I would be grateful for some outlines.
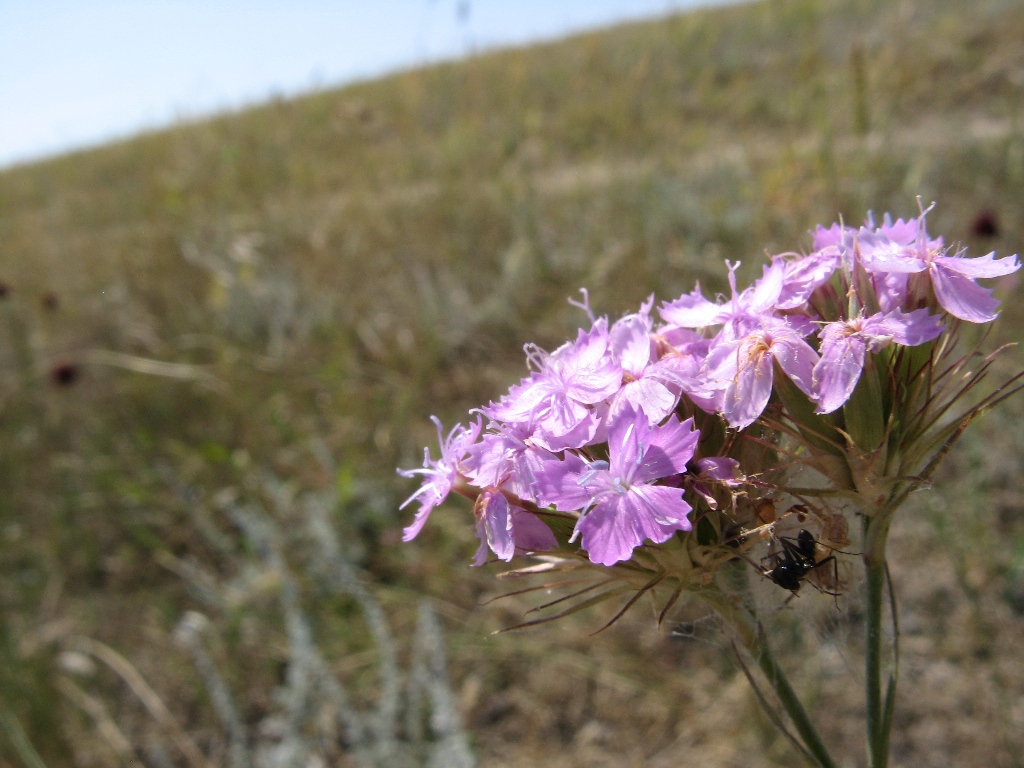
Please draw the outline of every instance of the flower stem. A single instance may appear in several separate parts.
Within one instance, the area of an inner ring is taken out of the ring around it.
[[[889,755],[889,740],[892,724],[892,710],[896,681],[895,671],[890,675],[888,687],[883,705],[882,682],[882,619],[886,580],[886,542],[891,516],[882,515],[874,518],[865,517],[864,558],[866,573],[865,663],[866,723],[867,748],[870,768],[887,768]],[[898,641],[894,636],[893,643]]]
[[[810,719],[806,711],[784,673],[775,660],[768,645],[763,639],[763,632],[759,632],[762,637],[757,649],[750,649],[765,675],[771,683],[781,704],[788,714],[807,749],[822,768],[834,768],[835,764]]]
[[[806,753],[819,768],[832,768],[836,766],[801,701],[772,653],[763,627],[751,613],[730,596],[713,587],[695,590],[696,594],[711,606],[734,631],[737,639],[755,660],[774,690],[781,705],[788,715],[799,736]]]

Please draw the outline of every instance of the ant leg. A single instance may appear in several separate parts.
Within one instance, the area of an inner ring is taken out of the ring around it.
[[[838,604],[837,598],[842,594],[839,590],[838,559],[833,554],[817,563],[812,570],[816,570],[828,564],[832,565],[831,583],[822,584],[813,582],[812,583],[819,591],[832,596],[835,600],[837,610]]]
[[[838,559],[833,556],[833,568],[837,594],[834,597],[835,606],[837,611],[839,610],[838,601],[839,578],[838,571]]]

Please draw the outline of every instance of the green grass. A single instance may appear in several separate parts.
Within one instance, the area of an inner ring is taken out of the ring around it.
[[[868,209],[915,215],[915,195],[938,202],[930,228],[981,252],[1020,253],[1024,239],[1024,6],[1011,2],[828,0],[775,0],[632,24],[525,49],[495,52],[149,134],[127,142],[0,172],[0,278],[12,289],[0,306],[0,592],[4,705],[48,764],[96,764],[93,727],[55,688],[57,650],[74,632],[100,638],[136,662],[189,729],[199,732],[215,719],[183,655],[170,649],[169,631],[194,600],[165,563],[192,559],[227,579],[237,565],[239,538],[218,511],[218,493],[259,500],[265,472],[287,480],[296,492],[338,486],[337,526],[402,628],[413,626],[413,592],[433,593],[447,605],[454,678],[466,695],[466,714],[486,765],[595,765],[748,764],[760,744],[753,704],[718,649],[659,638],[644,616],[592,640],[584,636],[601,622],[495,639],[486,636],[523,606],[479,608],[479,595],[493,592],[492,573],[465,570],[474,547],[466,510],[453,503],[414,544],[398,546],[399,503],[412,489],[393,468],[419,464],[422,446],[434,441],[431,412],[450,424],[522,375],[522,343],[557,346],[583,318],[565,300],[587,285],[597,312],[624,313],[650,293],[672,299],[698,280],[711,291],[725,289],[723,258],[743,259],[746,277],[759,270],[764,252],[807,248],[813,224],[861,220]],[[1024,674],[1006,649],[1024,630],[1006,595],[1023,586],[1018,412],[1005,409],[949,462],[958,478],[937,527],[908,529],[906,575],[935,568],[945,593],[913,584],[905,608],[924,628],[909,654],[953,664],[973,685],[972,715],[935,759],[928,729],[956,710],[915,699],[913,676],[904,687],[908,717],[894,738],[901,765],[1014,764],[1008,745],[1024,739],[1009,691],[1020,690]],[[258,715],[281,648],[246,646],[243,615],[225,635],[223,661]],[[859,752],[856,710],[825,674],[822,695],[836,711],[826,736]],[[88,680],[134,738],[147,727],[112,678]],[[368,641],[330,609],[322,630],[338,657]],[[932,618],[972,607],[985,655]],[[1024,325],[1016,284],[1008,282],[1001,338],[1013,341]],[[970,223],[985,208],[999,216],[999,237],[977,239]],[[324,447],[338,462],[336,477],[325,471],[310,445]],[[55,365],[77,365],[72,385],[53,383]],[[0,732],[0,764],[24,759]],[[179,366],[148,375],[153,360]]]

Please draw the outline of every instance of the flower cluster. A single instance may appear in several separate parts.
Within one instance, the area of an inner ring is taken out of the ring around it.
[[[656,307],[653,299],[613,323],[588,311],[591,326],[551,353],[527,346],[531,373],[498,401],[480,409],[470,426],[458,426],[444,439],[438,422],[441,456],[435,461],[427,451],[423,468],[399,471],[405,476],[424,475],[423,486],[405,503],[420,502],[414,521],[405,531],[406,541],[416,537],[432,511],[453,489],[472,499],[480,544],[476,565],[493,555],[508,562],[517,554],[577,548],[594,563],[607,566],[630,559],[644,543],[660,544],[693,528],[703,511],[712,510],[739,484],[768,470],[764,461],[745,458],[740,437],[762,444],[777,444],[780,424],[828,449],[839,434],[866,455],[896,430],[915,369],[899,361],[902,348],[932,348],[961,321],[984,324],[996,317],[997,300],[976,280],[1008,275],[1020,268],[1016,256],[970,258],[926,233],[926,211],[916,218],[852,227],[839,224],[815,230],[812,253],[775,255],[751,287],[737,288],[736,264],[727,264],[731,296],[708,300],[699,289]],[[875,428],[867,437],[850,399],[869,384],[876,399],[869,404]]]

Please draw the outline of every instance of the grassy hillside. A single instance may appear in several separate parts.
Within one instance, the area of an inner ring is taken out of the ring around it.
[[[1024,251],[1024,5],[1007,1],[774,0],[623,26],[531,48],[496,52],[182,126],[106,147],[0,172],[0,574],[2,706],[19,724],[0,731],[0,767],[25,762],[19,727],[49,765],[108,765],[119,754],[64,683],[77,637],[101,639],[134,663],[201,748],[218,754],[217,713],[171,633],[184,610],[201,607],[221,633],[214,652],[250,723],[267,713],[286,653],[272,585],[254,586],[218,614],[197,597],[197,571],[228,584],[251,554],[224,511],[234,503],[267,508],[286,529],[297,521],[295,498],[331,492],[333,521],[348,553],[375,587],[401,637],[411,632],[418,593],[436,596],[447,623],[453,682],[483,765],[753,765],[772,733],[720,645],[660,636],[642,614],[593,639],[599,617],[526,635],[487,637],[530,602],[479,608],[480,595],[495,593],[494,572],[465,569],[474,547],[466,510],[453,504],[414,544],[398,545],[399,503],[413,489],[392,468],[419,464],[421,446],[433,442],[432,412],[450,424],[521,376],[523,342],[558,345],[583,318],[564,299],[587,285],[596,311],[619,315],[651,293],[674,298],[698,280],[711,291],[724,289],[723,258],[743,259],[750,275],[764,254],[807,247],[813,224],[861,220],[868,211],[916,214],[915,195],[938,202],[930,228],[981,253]],[[907,652],[904,713],[894,737],[899,765],[1022,765],[1024,665],[1015,658],[1024,634],[1024,539],[1020,405],[1012,404],[949,461],[951,482],[897,532]],[[319,597],[310,578],[303,592],[320,640],[363,696],[372,697],[369,641],[348,600]],[[826,736],[859,755],[858,711],[831,668],[844,663],[795,634],[790,656],[835,715]],[[74,678],[138,749],[160,735],[121,681],[102,669]],[[1004,284],[1004,337],[1020,336],[1024,315],[1016,284]],[[786,744],[775,744],[770,759],[790,765]],[[828,611],[807,595],[800,610]]]

